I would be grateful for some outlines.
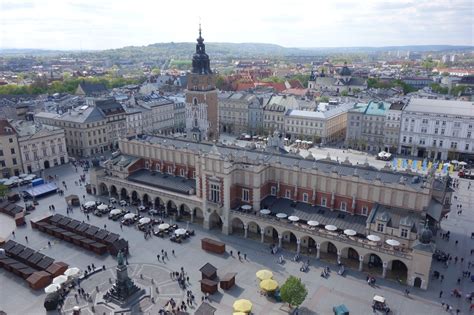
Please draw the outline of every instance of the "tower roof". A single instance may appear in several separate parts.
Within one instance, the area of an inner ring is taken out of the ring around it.
[[[205,49],[204,39],[201,34],[201,25],[199,25],[199,37],[197,38],[196,51],[194,55],[193,54],[192,65],[192,73],[199,74],[212,74],[212,72],[210,68],[210,60],[208,55],[206,54]]]

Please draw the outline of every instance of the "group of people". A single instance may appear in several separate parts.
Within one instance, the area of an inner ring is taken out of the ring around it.
[[[178,272],[171,272],[170,275],[171,279],[174,280],[178,281],[179,286],[184,290],[187,286],[187,284],[190,284],[189,276],[186,276],[186,274],[183,267],[180,268],[182,269]]]

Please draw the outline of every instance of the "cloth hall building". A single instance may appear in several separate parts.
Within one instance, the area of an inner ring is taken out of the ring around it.
[[[447,178],[436,178],[432,174],[424,177],[372,168],[368,165],[352,165],[350,161],[338,162],[330,159],[316,160],[311,156],[304,159],[296,155],[275,153],[275,150],[252,150],[231,146],[221,146],[156,136],[141,135],[118,140],[121,154],[92,169],[91,174],[91,187],[94,194],[111,196],[141,203],[146,206],[165,212],[177,219],[199,224],[208,229],[214,229],[251,240],[270,244],[327,261],[344,263],[347,267],[375,275],[400,280],[411,286],[427,288],[434,245],[432,239],[441,218],[449,210],[451,195]],[[298,217],[296,221],[287,220],[291,216]]]

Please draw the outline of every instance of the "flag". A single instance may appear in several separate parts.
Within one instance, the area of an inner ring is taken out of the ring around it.
[[[449,167],[449,172],[452,173],[454,172],[454,165],[451,164]]]
[[[417,165],[418,161],[417,160],[413,160],[412,165],[412,169],[416,170],[417,169]]]
[[[409,159],[408,162],[408,167],[411,167],[412,165],[413,160]]]
[[[397,169],[397,159],[393,159],[392,162],[392,167],[393,169]]]
[[[427,165],[428,170],[432,170],[431,169],[433,166],[433,162],[429,161],[431,162],[428,162],[428,167]]]
[[[398,158],[397,159],[397,164],[398,168],[401,168],[402,166],[402,159]]]

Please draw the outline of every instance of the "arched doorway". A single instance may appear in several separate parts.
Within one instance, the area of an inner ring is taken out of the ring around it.
[[[158,197],[156,197],[154,201],[154,208],[158,210],[163,211],[164,209],[164,202]]]
[[[421,288],[422,283],[422,279],[420,277],[416,277],[414,280],[414,287]]]
[[[317,243],[312,237],[308,236],[303,236],[301,239],[301,253],[308,255],[316,255],[317,253]]]
[[[407,281],[407,279],[408,269],[405,263],[399,260],[393,260],[388,263],[387,268],[387,272],[386,276],[387,278],[396,280],[400,283],[404,283],[404,285]]]
[[[181,204],[179,208],[180,220],[189,221],[191,220],[191,211],[189,207],[185,204]]]
[[[288,250],[295,251],[296,251],[297,247],[297,239],[294,233],[290,231],[286,231],[282,233],[282,247]]]
[[[121,199],[126,200],[130,199],[129,198],[127,190],[124,188],[122,188],[120,192],[120,195]]]
[[[46,169],[50,168],[50,163],[47,159],[45,162],[44,160],[44,168]]]
[[[115,185],[112,185],[110,188],[111,195],[115,197],[118,197],[118,191]]]
[[[337,253],[338,251],[336,246],[331,242],[323,242],[322,244],[321,242],[320,253],[320,259],[331,263],[337,263]]]
[[[253,222],[248,222],[247,227],[247,238],[249,238],[255,240],[260,240],[261,238],[261,231],[260,227],[257,223]]]
[[[341,250],[341,263],[342,263],[346,266],[354,269],[358,269],[359,265],[359,254],[354,248],[350,247],[347,247]]]
[[[377,275],[381,276],[383,272],[383,261],[377,254],[371,253],[364,255],[364,271],[365,271],[373,275]]]
[[[103,183],[102,182],[99,186],[99,191],[101,195],[107,195],[109,194],[107,185]]]
[[[243,237],[244,235],[244,224],[240,218],[233,218],[231,223],[232,229],[232,234],[235,235]]]
[[[278,232],[275,228],[271,226],[267,226],[264,230],[264,242],[267,243],[275,245],[278,245],[279,240],[278,237],[279,233]]]
[[[209,227],[212,231],[212,229],[217,229],[221,230],[222,228],[223,223],[219,215],[214,211],[213,211],[209,217]]]
[[[175,203],[171,200],[170,199],[167,203],[166,208],[168,215],[173,215],[177,216],[178,214],[177,207]]]
[[[143,204],[144,206],[149,207],[151,206],[150,198],[148,194],[145,193],[142,198]]]
[[[131,201],[132,205],[138,206],[140,202],[140,199],[138,193],[136,191],[132,191],[131,197]]]
[[[203,210],[198,207],[197,207],[193,209],[193,222],[199,224],[199,225],[203,225],[204,217]]]

